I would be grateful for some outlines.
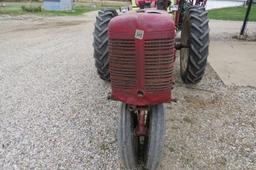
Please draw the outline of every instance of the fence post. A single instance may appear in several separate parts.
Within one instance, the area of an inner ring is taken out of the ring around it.
[[[244,33],[247,23],[251,8],[253,0],[249,0],[249,2],[245,16],[243,24],[240,32],[240,36],[244,35]]]

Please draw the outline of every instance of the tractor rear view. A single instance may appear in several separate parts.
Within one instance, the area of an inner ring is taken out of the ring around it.
[[[138,10],[127,11],[119,15],[114,9],[106,9],[100,10],[96,19],[94,35],[94,55],[96,68],[101,79],[111,82],[112,93],[109,99],[121,101],[120,119],[118,136],[119,148],[122,161],[125,167],[129,169],[136,168],[138,164],[144,164],[145,169],[156,169],[159,163],[164,144],[165,128],[165,115],[163,103],[168,103],[173,100],[172,93],[174,78],[173,74],[176,55],[176,50],[180,50],[180,72],[182,80],[187,84],[194,84],[199,82],[203,76],[207,62],[209,39],[209,30],[207,13],[204,7],[206,1],[179,0],[174,4],[166,0],[138,0],[132,5],[138,7]],[[181,38],[176,38],[176,31],[181,31]]]

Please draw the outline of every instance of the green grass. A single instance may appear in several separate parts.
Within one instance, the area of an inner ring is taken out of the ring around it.
[[[240,7],[234,7],[218,9],[209,10],[208,12],[208,16],[210,19],[225,20],[242,21],[244,18],[246,11],[247,8],[242,6]],[[251,9],[250,15],[249,17],[249,21],[256,21],[256,5],[253,5]]]
[[[0,7],[0,14],[17,15],[21,15],[25,13],[22,9],[21,6],[22,5],[9,5],[5,7]]]
[[[78,16],[83,14],[84,13],[100,9],[106,7],[118,8],[119,6],[120,5],[112,4],[114,5],[108,4],[96,4],[98,5],[83,4],[75,5],[72,11],[48,11],[41,9],[40,8],[41,4],[31,4],[33,5],[19,3],[15,3],[13,4],[7,4],[6,7],[0,7],[0,14],[16,15],[33,14],[47,16]]]

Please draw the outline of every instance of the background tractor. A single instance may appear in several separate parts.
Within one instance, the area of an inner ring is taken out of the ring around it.
[[[207,62],[209,41],[209,30],[207,13],[204,7],[207,1],[203,0],[178,0],[174,3],[167,0],[137,0],[132,2],[132,9],[128,7],[119,15],[115,9],[104,9],[99,11],[96,19],[94,35],[94,55],[96,68],[101,79],[111,82],[112,93],[110,99],[121,101],[120,125],[118,135],[119,148],[122,161],[125,167],[130,169],[136,168],[138,164],[142,163],[146,169],[156,169],[160,160],[164,142],[165,128],[165,115],[163,103],[171,102],[173,99],[171,92],[174,82],[173,72],[176,55],[176,50],[180,50],[180,75],[185,84],[194,84],[199,82],[203,76]],[[176,33],[181,30],[181,38],[176,38]]]

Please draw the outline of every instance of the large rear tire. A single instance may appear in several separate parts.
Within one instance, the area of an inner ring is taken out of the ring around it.
[[[181,44],[187,46],[181,49],[180,54],[180,71],[182,80],[187,84],[195,84],[199,82],[202,78],[204,74],[207,63],[208,52],[209,42],[209,28],[208,21],[207,12],[204,7],[198,6],[191,6],[185,14],[183,20],[183,25],[181,35]]]
[[[97,69],[97,71],[101,79],[109,81],[110,80],[109,67],[108,52],[107,48],[108,44],[108,25],[111,19],[118,15],[118,13],[113,9],[103,9],[98,12],[98,17],[97,15],[96,20],[94,32],[93,34],[94,38],[94,44],[93,42],[94,51],[95,65]]]

